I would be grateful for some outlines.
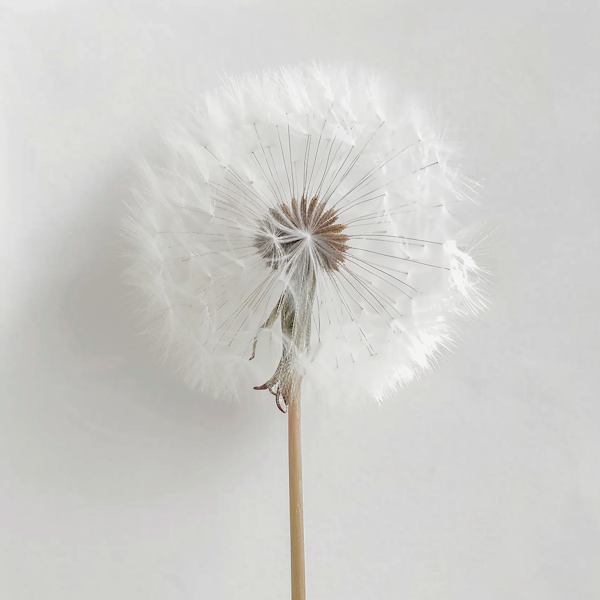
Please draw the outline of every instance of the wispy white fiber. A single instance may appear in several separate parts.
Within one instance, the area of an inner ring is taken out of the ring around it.
[[[161,160],[140,165],[141,179],[126,227],[133,248],[129,277],[143,296],[142,306],[148,331],[168,358],[176,362],[188,385],[232,398],[254,394],[249,387],[266,382],[277,368],[285,342],[279,301],[305,305],[310,323],[299,356],[305,381],[316,396],[334,401],[381,400],[429,369],[451,342],[456,326],[464,316],[483,310],[482,272],[464,244],[473,226],[474,205],[470,198],[474,184],[453,168],[453,148],[428,123],[427,115],[412,105],[387,104],[376,78],[358,69],[317,66],[292,68],[229,80],[222,88],[201,98],[185,119],[166,132]]]

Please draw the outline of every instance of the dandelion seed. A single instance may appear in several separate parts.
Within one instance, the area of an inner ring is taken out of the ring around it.
[[[394,107],[385,117],[376,78],[354,70],[312,66],[230,79],[223,88],[205,96],[190,111],[186,121],[173,127],[165,137],[164,162],[158,166],[142,165],[142,186],[127,227],[136,249],[130,274],[148,299],[150,329],[166,341],[167,353],[177,361],[189,385],[237,398],[243,381],[264,376],[265,361],[272,361],[272,374],[260,388],[283,393],[290,351],[310,388],[330,401],[349,401],[370,397],[380,401],[430,368],[451,338],[458,318],[484,308],[481,269],[458,243],[468,223],[471,193],[477,184],[450,167],[451,149],[428,125],[425,115],[411,107]]]

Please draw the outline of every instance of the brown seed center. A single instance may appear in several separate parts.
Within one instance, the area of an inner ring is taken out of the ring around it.
[[[256,236],[254,244],[260,254],[273,269],[289,271],[302,262],[330,271],[337,271],[344,261],[349,238],[344,232],[346,226],[338,221],[338,215],[334,208],[327,209],[325,204],[316,195],[309,201],[303,196],[300,201],[293,197],[289,204],[280,204],[268,210],[268,214],[259,224],[259,232]]]

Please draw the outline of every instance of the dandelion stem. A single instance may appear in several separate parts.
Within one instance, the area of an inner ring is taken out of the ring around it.
[[[301,430],[301,378],[297,376],[293,382],[288,405],[288,436],[289,470],[290,524],[291,558],[291,600],[306,600],[305,586],[304,516],[303,510],[302,465]]]
[[[303,507],[301,432],[301,388],[303,373],[302,358],[308,350],[310,345],[312,312],[317,286],[316,274],[310,263],[304,269],[294,272],[290,280],[290,287],[286,289],[261,329],[270,328],[279,317],[283,336],[282,356],[274,374],[267,382],[253,389],[260,390],[269,390],[276,398],[276,404],[280,410],[288,414],[288,450],[289,472],[290,526],[291,571],[291,600],[306,600],[305,580],[304,522]],[[257,341],[255,337],[251,359],[254,358]]]

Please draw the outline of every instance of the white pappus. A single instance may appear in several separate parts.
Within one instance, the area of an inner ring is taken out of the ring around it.
[[[189,385],[236,398],[251,384],[276,394],[279,407],[285,410],[286,373],[292,364],[316,395],[336,401],[382,399],[430,368],[450,342],[460,319],[485,307],[482,271],[463,245],[473,225],[472,182],[450,166],[454,150],[428,125],[426,115],[412,106],[386,106],[376,78],[355,68],[314,65],[231,79],[220,89],[201,98],[184,119],[166,132],[160,162],[141,164],[141,180],[125,227],[133,248],[128,276],[142,295],[147,326],[167,356],[175,360]]]

